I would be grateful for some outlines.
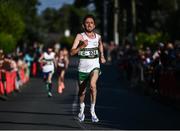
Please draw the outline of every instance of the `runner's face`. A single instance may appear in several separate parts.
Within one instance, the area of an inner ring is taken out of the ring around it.
[[[60,57],[63,56],[63,51],[60,51],[59,54]]]
[[[94,20],[92,18],[88,18],[85,20],[84,27],[85,25],[85,30],[88,32],[92,32],[94,30],[95,26]]]
[[[48,53],[52,52],[52,48],[48,48]]]

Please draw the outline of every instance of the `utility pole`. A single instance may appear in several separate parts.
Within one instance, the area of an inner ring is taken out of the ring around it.
[[[126,31],[127,27],[127,10],[125,9],[123,9],[123,17],[122,21],[123,19],[122,24],[122,36],[123,40],[122,44],[125,44]]]
[[[119,39],[118,26],[118,15],[119,11],[118,6],[118,0],[114,0],[114,41],[117,46],[119,43]]]
[[[107,30],[107,22],[108,24],[107,17],[107,7],[108,1],[107,0],[103,0],[103,15],[104,13],[103,18],[103,33],[104,41],[107,42],[107,33],[108,35]]]
[[[135,44],[135,40],[136,26],[136,0],[131,0],[132,12],[132,36],[133,44]]]
[[[178,8],[178,4],[177,0],[174,0],[174,7],[175,11],[177,11],[179,7]]]

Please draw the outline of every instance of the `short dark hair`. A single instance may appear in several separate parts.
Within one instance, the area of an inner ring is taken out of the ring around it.
[[[83,19],[83,25],[84,25],[87,18],[92,18],[95,24],[96,22],[95,21],[95,17],[91,14],[86,15]]]

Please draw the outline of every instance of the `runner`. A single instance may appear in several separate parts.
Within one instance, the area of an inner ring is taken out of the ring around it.
[[[51,93],[52,89],[52,77],[54,73],[54,66],[56,66],[55,61],[55,53],[53,52],[53,48],[49,46],[47,49],[48,50],[44,52],[39,59],[39,62],[42,63],[43,66],[42,67],[43,76],[45,83],[46,81],[46,86],[48,93],[48,97],[52,97],[52,91]]]
[[[69,53],[67,49],[68,48],[65,48],[61,49],[63,50],[64,58],[66,62],[66,70],[68,68],[69,62]]]
[[[58,81],[58,93],[62,93],[63,89],[65,88],[64,81],[65,70],[67,69],[68,64],[66,58],[65,60],[64,51],[63,50],[59,50],[58,54],[56,58],[57,67]]]
[[[101,37],[100,35],[94,32],[95,26],[95,19],[93,15],[87,15],[83,20],[83,24],[82,26],[85,32],[77,34],[76,38],[75,39],[70,53],[72,56],[76,54],[78,54],[80,58],[79,67],[78,66],[79,76],[79,93],[80,107],[80,111],[78,115],[79,120],[80,122],[84,121],[85,117],[84,112],[85,105],[84,100],[85,96],[86,88],[88,85],[90,86],[91,104],[90,112],[92,117],[92,122],[98,122],[99,120],[97,116],[96,117],[95,108],[97,92],[96,85],[100,72],[100,63],[105,63],[106,61],[104,57],[103,50],[103,46],[102,42]]]

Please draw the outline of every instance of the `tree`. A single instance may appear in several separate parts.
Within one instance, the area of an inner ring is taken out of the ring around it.
[[[9,34],[4,33],[0,33],[0,49],[4,49],[2,50],[6,53],[9,53],[13,51],[16,45],[16,42],[13,36]]]
[[[0,48],[2,48],[7,51],[12,51],[12,48],[14,48],[18,40],[20,40],[24,31],[25,27],[25,24],[23,20],[21,15],[18,12],[16,8],[12,5],[11,1],[0,1],[0,23],[1,37],[1,41]],[[11,46],[7,48],[7,43],[9,43],[8,46]]]

